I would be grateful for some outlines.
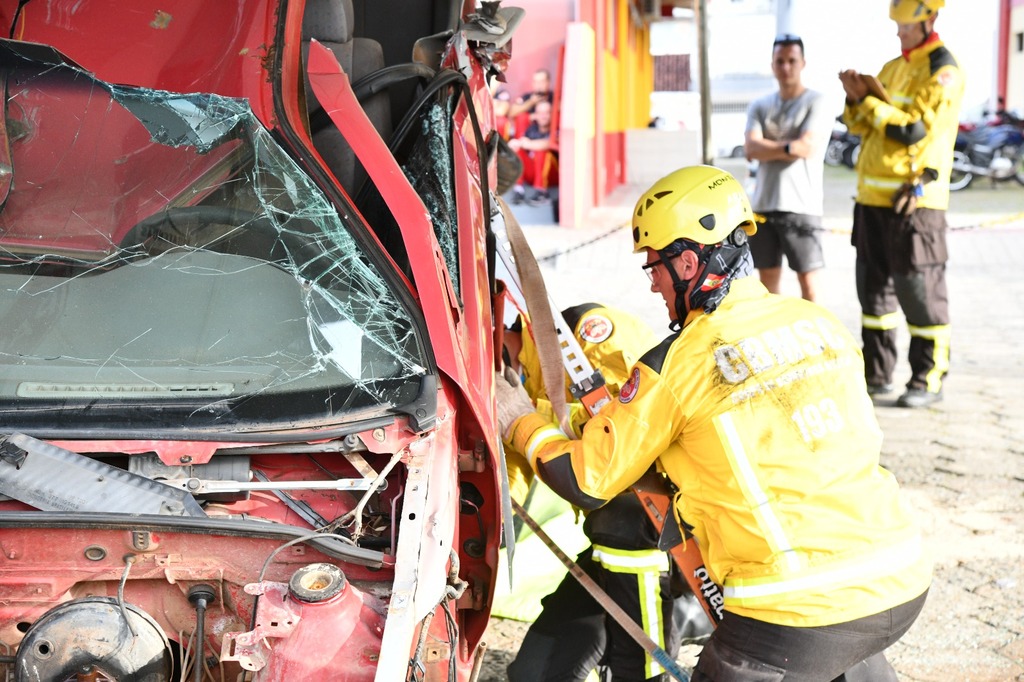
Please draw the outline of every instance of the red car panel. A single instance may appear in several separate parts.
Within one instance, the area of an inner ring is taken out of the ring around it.
[[[322,679],[369,680],[471,678],[495,585],[502,523],[502,459],[493,414],[493,298],[488,235],[493,209],[493,129],[487,80],[503,69],[508,50],[471,40],[461,30],[474,2],[410,4],[405,22],[393,26],[394,2],[240,0],[229,3],[142,3],[0,0],[0,20],[14,40],[0,40],[0,70],[7,93],[0,147],[0,312],[8,324],[0,349],[0,641],[12,655],[0,663],[18,680]],[[382,75],[391,120],[372,113],[366,78]],[[367,66],[362,47],[371,55],[422,54],[427,61]],[[353,149],[355,166],[337,165]]]

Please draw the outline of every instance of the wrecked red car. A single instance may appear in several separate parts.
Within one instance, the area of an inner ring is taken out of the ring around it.
[[[493,244],[495,148],[487,80],[501,72],[509,47],[505,14],[481,25],[473,2],[386,0],[259,0],[207,1],[1,0],[0,66],[6,106],[0,127],[0,624],[0,669],[14,680],[469,680],[478,668],[502,539],[502,458],[493,413]]]

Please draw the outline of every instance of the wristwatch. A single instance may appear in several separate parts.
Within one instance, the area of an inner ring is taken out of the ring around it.
[[[790,155],[791,155],[791,144],[792,143],[788,142],[784,145],[784,150],[785,154]]]

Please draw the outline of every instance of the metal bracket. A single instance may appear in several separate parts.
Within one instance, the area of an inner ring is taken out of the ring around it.
[[[365,478],[328,480],[304,481],[244,482],[189,478],[162,482],[169,486],[197,495],[213,493],[258,491],[295,490],[338,490],[342,491],[365,490],[369,488],[373,481]]]

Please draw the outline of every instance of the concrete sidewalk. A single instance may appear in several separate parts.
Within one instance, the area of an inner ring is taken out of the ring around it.
[[[1024,681],[1024,390],[1024,186],[979,184],[952,196],[949,220],[951,230],[948,275],[953,324],[952,363],[943,401],[930,409],[910,410],[894,407],[894,398],[875,403],[885,436],[881,463],[898,477],[925,530],[927,543],[936,560],[935,579],[925,611],[909,634],[888,652],[903,681]],[[628,223],[635,201],[646,187],[621,187],[600,208],[593,211],[586,226],[563,228],[546,225],[524,225],[524,230],[542,266],[550,293],[559,307],[590,300],[630,309],[667,335],[667,312],[640,269],[644,257],[632,254]],[[845,168],[826,169],[825,263],[821,300],[859,339],[860,313],[854,286],[854,253],[848,235],[856,178]],[[905,359],[908,337],[903,333],[896,382],[899,386],[910,374]],[[795,275],[787,271],[783,279],[784,294],[799,295]],[[728,168],[742,178],[743,166]]]

